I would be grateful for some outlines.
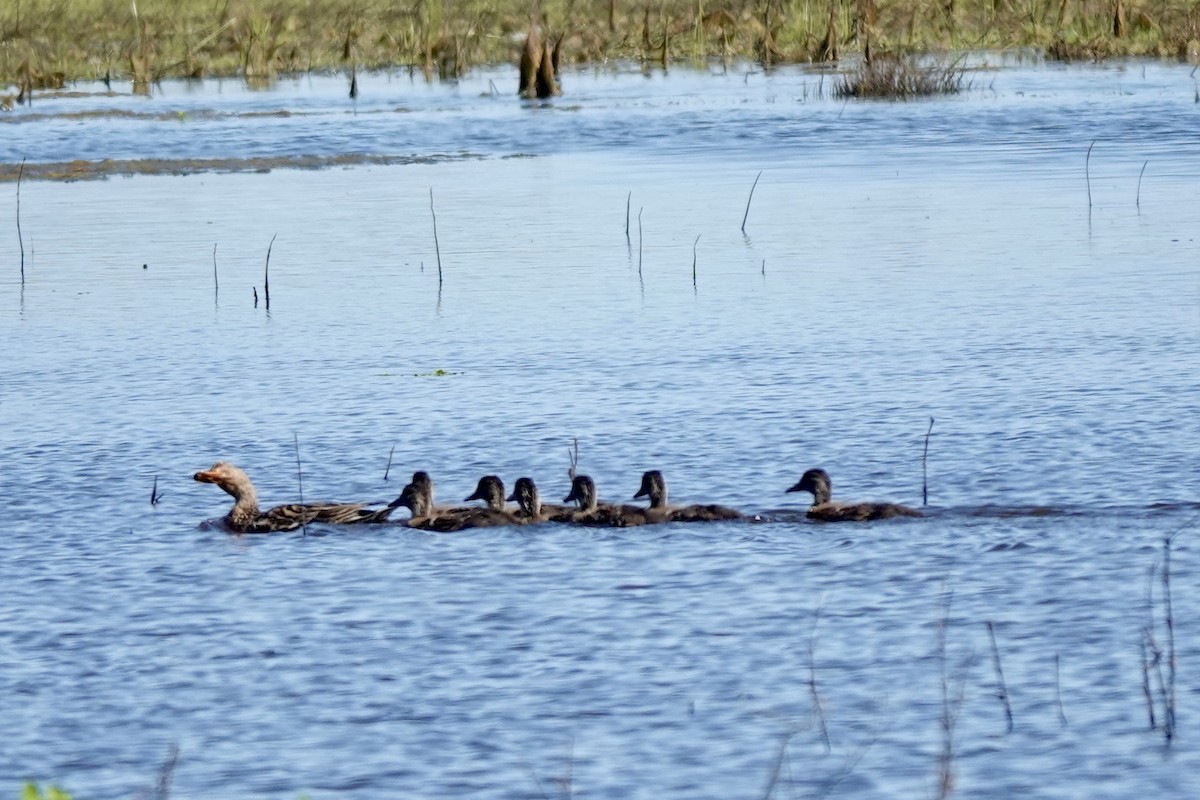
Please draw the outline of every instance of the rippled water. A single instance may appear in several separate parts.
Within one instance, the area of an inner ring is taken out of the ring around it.
[[[1197,244],[1200,112],[1188,67],[1135,63],[1082,68],[1034,64],[974,72],[974,89],[958,98],[902,105],[829,100],[829,77],[807,71],[567,75],[567,95],[546,106],[515,101],[508,71],[432,88],[403,76],[366,76],[355,104],[339,78],[308,78],[252,93],[233,83],[161,86],[155,96],[47,97],[0,119],[0,160],[186,159],[374,155],[422,163],[21,185],[26,281],[22,289],[12,202],[0,227],[0,334],[8,344],[0,388],[0,489],[7,501],[0,612],[1,794],[15,795],[23,779],[52,780],[84,798],[129,798],[152,786],[172,743],[181,750],[173,784],[177,797],[934,797],[938,789],[944,664],[951,704],[963,688],[953,733],[953,791],[961,797],[1187,797],[1200,792],[1194,539],[1200,500],[1200,248]],[[567,447],[574,438],[603,498],[626,500],[647,467],[665,470],[676,501],[726,502],[782,521],[597,531],[548,526],[436,536],[392,526],[238,538],[196,527],[228,508],[224,494],[189,477],[222,457],[248,469],[266,505],[298,498],[294,441],[300,443],[304,498],[390,500],[413,469],[430,469],[444,501],[466,497],[481,473],[536,477],[547,499],[566,494]],[[1173,531],[1172,586],[1178,665],[1178,736],[1170,748],[1149,728],[1139,669],[1148,575]],[[807,466],[825,466],[838,496],[921,504],[923,442],[930,418],[928,518],[828,527],[799,520],[805,496],[783,494]],[[986,626],[992,620],[1015,723],[1007,735]],[[253,304],[270,240],[271,311]],[[443,277],[440,290],[429,193],[432,189]]]

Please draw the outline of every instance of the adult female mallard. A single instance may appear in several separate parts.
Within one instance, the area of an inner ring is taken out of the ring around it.
[[[234,498],[234,506],[221,521],[230,531],[238,533],[262,533],[294,530],[309,523],[344,524],[360,524],[386,521],[393,508],[371,509],[366,504],[320,503],[289,504],[273,507],[264,512],[259,509],[255,487],[246,473],[241,469],[227,462],[217,462],[208,470],[198,472],[193,475],[195,481],[215,484]]]
[[[807,512],[807,517],[817,520],[833,522],[840,521],[868,521],[902,516],[913,517],[920,517],[924,516],[920,511],[898,504],[865,502],[859,503],[836,503],[831,501],[831,482],[827,472],[819,468],[806,470],[799,482],[785,491],[790,492],[807,491],[813,495],[813,502]]]
[[[667,502],[667,486],[662,472],[658,470],[650,470],[643,474],[641,486],[633,499],[648,497],[650,502],[649,509],[651,515],[660,515],[665,521],[686,522],[730,520],[744,519],[743,514],[731,508],[714,504],[697,504],[672,508]]]
[[[564,498],[564,502],[577,502],[579,510],[574,513],[570,522],[577,524],[598,527],[624,527],[637,526],[665,520],[650,514],[648,510],[640,507],[627,505],[602,504],[598,503],[595,483],[591,477],[586,475],[579,475],[573,478],[571,492]]]
[[[518,516],[528,523],[544,522],[548,521],[557,522],[572,522],[577,509],[572,507],[555,505],[543,505],[540,501],[540,496],[538,488],[532,479],[527,477],[521,477],[516,481],[512,495],[506,498],[510,501],[518,503],[519,509]]]
[[[489,508],[468,507],[448,508],[436,508],[433,504],[433,483],[426,472],[416,472],[411,483],[405,486],[400,496],[390,504],[391,508],[406,506],[412,513],[407,523],[408,527],[441,532],[450,532],[479,527],[493,527],[519,523],[518,517],[510,513]]]

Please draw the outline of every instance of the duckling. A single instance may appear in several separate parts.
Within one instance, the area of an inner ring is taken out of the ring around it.
[[[576,524],[598,527],[629,527],[664,521],[663,519],[651,516],[647,509],[628,505],[598,504],[595,483],[590,476],[580,475],[573,478],[571,492],[564,498],[564,502],[577,502],[579,509],[573,515],[571,521]]]
[[[505,508],[505,498],[503,482],[499,476],[493,475],[487,475],[479,479],[476,489],[473,494],[465,498],[464,502],[479,500],[485,501],[487,508],[503,512]]]
[[[868,502],[848,504],[831,502],[831,483],[828,473],[822,469],[814,468],[806,471],[798,483],[785,491],[790,492],[807,491],[813,495],[813,502],[807,512],[807,517],[817,520],[833,522],[840,521],[866,521],[891,518],[900,516],[919,517],[925,516],[920,512],[902,505],[890,503],[872,503]]]
[[[350,524],[385,522],[393,510],[392,506],[374,510],[363,504],[323,503],[288,504],[261,511],[258,505],[256,490],[248,475],[241,469],[227,462],[217,462],[208,470],[197,472],[193,475],[195,481],[215,484],[235,499],[234,506],[222,520],[222,524],[234,533],[263,533],[295,530],[308,523]]]
[[[401,494],[389,507],[405,506],[411,510],[411,516],[407,523],[408,527],[440,532],[451,532],[478,527],[494,527],[518,523],[517,517],[509,513],[488,508],[466,507],[442,509],[433,507],[433,483],[425,472],[414,473],[414,480],[405,486]]]
[[[734,509],[714,504],[697,504],[680,507],[669,507],[667,500],[667,487],[663,473],[657,469],[644,472],[640,488],[633,499],[648,497],[650,502],[649,511],[652,515],[661,516],[665,521],[688,522],[744,519],[744,515]]]
[[[506,499],[518,503],[520,510],[517,514],[527,522],[532,523],[549,521],[558,522],[571,522],[577,510],[573,507],[554,505],[543,505],[540,501],[539,491],[533,480],[527,477],[521,477],[516,481],[512,495]]]

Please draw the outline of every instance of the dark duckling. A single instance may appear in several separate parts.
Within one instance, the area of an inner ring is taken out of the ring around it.
[[[477,500],[483,500],[489,509],[503,512],[505,508],[505,499],[504,488],[502,479],[495,475],[487,475],[479,479],[477,486],[473,494],[465,498],[465,502]]]
[[[798,482],[786,492],[808,491],[813,495],[813,502],[807,512],[807,517],[817,520],[833,522],[840,521],[869,521],[903,516],[912,517],[920,517],[924,516],[920,511],[901,505],[890,503],[836,503],[831,501],[831,481],[824,469],[814,468],[806,471]]]
[[[571,492],[564,498],[564,502],[577,502],[579,510],[575,512],[571,520],[575,524],[598,527],[626,527],[642,525],[665,520],[652,517],[648,510],[635,506],[598,503],[595,483],[590,476],[580,475],[573,478]]]
[[[256,490],[248,475],[241,469],[227,462],[217,462],[208,470],[196,472],[193,477],[195,481],[215,484],[235,499],[234,506],[221,521],[228,530],[237,533],[263,533],[295,530],[309,523],[342,524],[354,524],[384,522],[392,512],[393,506],[377,509],[368,508],[366,504],[324,503],[287,504],[260,511],[258,504]]]
[[[551,521],[556,522],[571,522],[576,512],[575,508],[566,506],[552,505],[543,505],[540,501],[539,491],[533,480],[527,477],[521,477],[516,481],[512,495],[508,497],[508,501],[516,502],[519,506],[518,516],[530,523]]]
[[[450,532],[479,527],[494,527],[518,523],[517,517],[509,513],[488,508],[467,507],[451,508],[436,508],[433,504],[433,484],[426,472],[414,473],[414,481],[405,486],[399,497],[392,503],[391,507],[403,506],[409,508],[411,516],[407,523],[408,527],[440,532]]]
[[[664,517],[665,521],[686,522],[731,520],[744,519],[743,514],[731,508],[714,504],[697,504],[679,507],[671,507],[667,500],[667,486],[662,472],[658,470],[651,470],[644,473],[640,487],[634,498],[648,497],[650,502],[649,510],[651,514]]]

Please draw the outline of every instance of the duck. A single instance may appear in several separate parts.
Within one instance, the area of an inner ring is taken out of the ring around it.
[[[497,511],[505,512],[505,498],[503,481],[498,475],[487,475],[480,478],[474,493],[467,497],[464,502],[483,500],[488,508]]]
[[[790,492],[807,491],[813,495],[813,502],[805,515],[811,519],[830,522],[847,521],[867,521],[900,517],[920,517],[925,516],[919,511],[899,504],[866,502],[856,503],[836,503],[831,500],[831,482],[827,472],[819,468],[814,468],[806,471],[798,482],[786,491]]]
[[[697,504],[679,507],[671,507],[667,500],[667,487],[665,478],[660,470],[650,470],[643,473],[641,486],[633,499],[647,497],[650,503],[649,510],[651,514],[663,517],[664,521],[685,522],[731,520],[743,519],[745,515],[731,508],[714,504]]]
[[[262,533],[292,531],[309,523],[354,524],[386,522],[393,509],[392,505],[378,510],[369,508],[367,504],[327,503],[301,503],[280,505],[263,511],[259,508],[256,489],[245,471],[229,462],[219,461],[207,470],[196,472],[193,477],[195,481],[215,484],[234,498],[233,508],[220,520],[223,526],[234,533]]]
[[[597,502],[596,486],[593,479],[586,475],[578,475],[573,478],[571,492],[564,498],[564,502],[576,502],[579,506],[570,521],[576,524],[597,527],[630,527],[665,521],[656,515],[651,515],[648,510],[640,507],[627,505],[601,504]]]
[[[508,501],[517,503],[519,507],[518,515],[528,523],[547,522],[571,522],[576,512],[575,508],[567,506],[551,505],[543,505],[540,501],[540,497],[538,488],[532,479],[527,477],[521,477],[516,481],[512,495],[507,498]]]
[[[392,508],[403,506],[410,510],[411,516],[406,525],[412,528],[441,532],[453,532],[475,527],[494,527],[519,523],[517,517],[509,512],[477,507],[438,508],[433,505],[433,483],[426,472],[416,472],[411,483],[405,486],[400,496],[388,506]]]

